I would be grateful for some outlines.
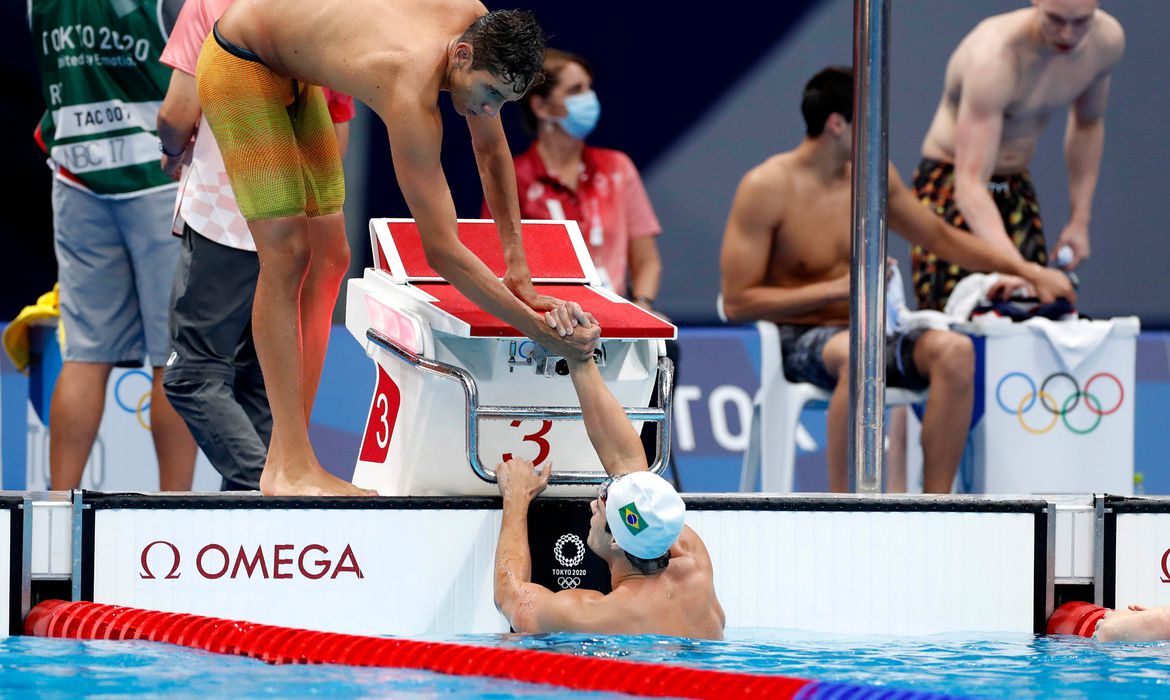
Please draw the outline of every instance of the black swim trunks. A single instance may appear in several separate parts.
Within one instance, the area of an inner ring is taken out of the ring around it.
[[[993,177],[988,186],[1002,218],[1007,232],[1025,260],[1047,265],[1047,253],[1037,197],[1030,175],[1026,173],[1015,175]],[[912,246],[913,284],[919,309],[943,310],[956,284],[970,272],[935,256],[922,247]],[[916,196],[935,213],[957,228],[969,230],[954,198],[954,164],[924,158],[915,173],[913,184]]]
[[[839,333],[847,333],[849,329],[839,326],[818,326],[779,324],[783,370],[789,382],[810,383],[832,392],[837,382],[828,372],[823,361],[823,350],[830,339]],[[886,382],[888,386],[920,391],[927,388],[929,383],[928,377],[921,373],[913,361],[913,352],[915,345],[926,329],[918,328],[905,333],[898,332],[886,338]]]

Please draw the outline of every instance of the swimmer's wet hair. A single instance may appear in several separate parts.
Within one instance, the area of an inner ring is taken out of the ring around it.
[[[476,19],[459,39],[473,46],[472,70],[484,69],[506,82],[518,93],[523,93],[543,80],[541,69],[545,45],[547,37],[532,12],[521,10],[498,10],[489,12]]]
[[[531,107],[531,98],[535,96],[547,98],[560,81],[560,74],[568,64],[575,64],[580,65],[592,81],[593,75],[593,69],[589,62],[583,57],[577,54],[553,48],[546,48],[544,53],[542,72],[545,77],[544,81],[532,86],[519,103],[520,109],[527,131],[534,136],[538,131],[539,121]]]
[[[806,135],[813,138],[820,136],[823,131],[826,121],[831,114],[836,113],[840,114],[849,122],[853,122],[853,73],[851,67],[843,66],[834,66],[826,68],[819,72],[806,84],[801,105],[801,109],[806,125]]]

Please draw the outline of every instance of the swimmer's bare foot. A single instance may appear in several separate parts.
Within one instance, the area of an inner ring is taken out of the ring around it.
[[[360,488],[329,473],[317,464],[303,466],[298,469],[277,467],[274,463],[271,455],[262,472],[260,483],[260,490],[264,496],[378,496],[377,492]]]

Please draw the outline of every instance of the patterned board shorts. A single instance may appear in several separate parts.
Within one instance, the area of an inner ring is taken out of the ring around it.
[[[988,186],[1012,241],[1026,260],[1046,265],[1047,253],[1036,193],[1030,175],[994,176]],[[970,272],[941,259],[919,246],[912,246],[913,283],[919,309],[943,310],[955,285]],[[920,201],[952,225],[963,230],[969,230],[954,198],[954,168],[953,164],[923,158],[914,175],[914,190]]]
[[[222,38],[217,25],[204,44],[197,63],[196,78],[200,104],[218,144],[239,209],[248,222],[294,215],[322,216],[340,211],[344,201],[344,181],[340,153],[325,97],[319,87],[301,84],[272,72],[257,55]]]

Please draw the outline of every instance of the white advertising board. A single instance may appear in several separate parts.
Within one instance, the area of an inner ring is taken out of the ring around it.
[[[1154,499],[1109,499],[1107,509],[1113,511],[1115,527],[1113,539],[1109,540],[1110,529],[1106,527],[1106,575],[1112,579],[1112,587],[1106,586],[1104,601],[1107,606],[1121,608],[1134,603],[1150,607],[1170,605],[1170,498]],[[1113,564],[1110,571],[1110,558]]]
[[[148,509],[98,509],[93,515],[91,595],[82,596],[98,602],[346,633],[412,635],[507,631],[508,626],[492,602],[492,563],[499,524],[499,510],[245,509]]]

